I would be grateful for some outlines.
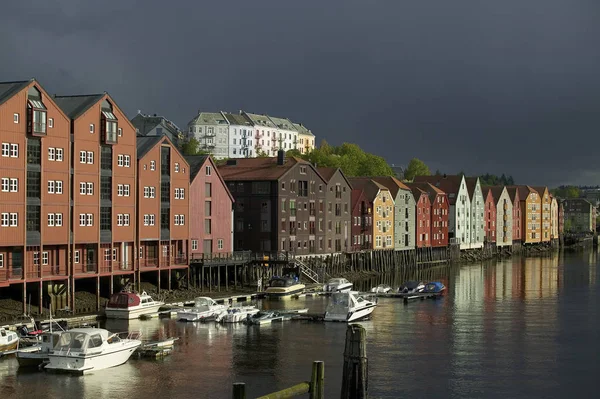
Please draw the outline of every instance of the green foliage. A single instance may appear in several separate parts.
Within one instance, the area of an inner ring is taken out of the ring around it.
[[[511,186],[515,184],[514,180],[512,176],[507,177],[504,173],[500,176],[495,175],[487,173],[484,175],[479,176],[480,181],[482,185],[489,185],[494,186],[498,185],[503,186]]]
[[[286,152],[286,157],[295,157],[302,158],[302,156],[301,152],[297,149],[291,149]],[[268,156],[267,154],[266,156]]]
[[[409,181],[413,180],[415,176],[428,176],[431,174],[429,169],[427,165],[422,161],[416,158],[410,159],[410,161],[404,173],[404,178]]]
[[[367,176],[393,176],[394,174],[391,168],[383,158],[364,151],[358,145],[349,143],[343,143],[340,147],[330,146],[324,139],[319,147],[306,154],[301,154],[296,150],[291,150],[287,152],[288,157],[291,153],[292,155],[304,159],[320,167],[332,167],[341,168],[344,174],[349,177]]]
[[[571,231],[573,228],[573,224],[571,219],[570,218],[566,218],[564,222],[564,231],[567,232],[571,232]]]
[[[264,151],[262,149],[258,149],[257,152],[257,157],[260,158],[264,158],[269,157],[269,154],[268,154]]]
[[[552,195],[556,197],[565,199],[570,198],[579,198],[581,193],[579,188],[575,186],[560,186],[560,187],[552,189],[549,191],[553,194]]]
[[[210,153],[211,152],[201,150],[199,141],[196,138],[192,137],[187,142],[183,143],[181,150],[184,156],[185,155],[209,155]]]

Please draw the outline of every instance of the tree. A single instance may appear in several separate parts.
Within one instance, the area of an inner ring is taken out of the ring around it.
[[[291,149],[286,152],[286,156],[289,157],[293,157],[302,158],[303,154],[297,149]]]
[[[575,186],[560,186],[560,187],[552,189],[550,191],[553,195],[559,198],[565,198],[563,199],[572,198],[579,198],[581,193],[579,188]]]
[[[210,152],[206,151],[200,149],[200,144],[196,138],[192,137],[186,142],[182,145],[182,151],[183,155],[210,155]]]
[[[266,152],[261,149],[258,149],[257,152],[257,157],[260,158],[265,158],[270,156],[266,153]]]
[[[430,176],[430,171],[426,164],[422,161],[416,158],[410,159],[410,161],[405,171],[404,176],[406,180],[412,181],[415,176]]]

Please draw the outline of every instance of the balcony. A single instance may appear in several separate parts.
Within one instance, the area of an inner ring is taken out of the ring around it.
[[[309,211],[309,215],[312,216],[316,216],[316,210],[315,208],[311,208]]]
[[[183,255],[179,255],[181,256],[176,256],[173,261],[173,264],[176,265],[186,265],[188,264],[188,260],[187,256]]]
[[[290,236],[295,236],[297,233],[297,229],[295,228],[291,229],[290,230]]]
[[[158,266],[158,259],[156,258],[141,258],[143,259],[139,259],[139,265],[140,269],[157,268]]]

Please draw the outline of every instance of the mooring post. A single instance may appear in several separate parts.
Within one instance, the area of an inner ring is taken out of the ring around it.
[[[309,399],[324,399],[324,361],[314,361],[313,363],[311,377],[309,395]]]
[[[366,399],[368,388],[368,365],[366,351],[366,331],[362,325],[356,324],[350,324],[347,328],[345,346],[342,384],[341,399]]]
[[[246,396],[245,383],[239,382],[235,383],[233,383],[233,399],[246,399]]]

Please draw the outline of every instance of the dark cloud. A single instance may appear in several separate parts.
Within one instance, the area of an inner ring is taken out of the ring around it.
[[[600,23],[600,3],[594,0],[506,0],[501,2],[429,0],[410,1],[232,1],[213,2],[140,0],[93,3],[70,0],[23,0],[4,5],[0,18],[0,79],[8,80],[37,77],[50,92],[69,94],[109,91],[131,117],[138,110],[163,114],[183,126],[200,110],[245,110],[287,117],[302,122],[331,143],[355,142],[395,163],[405,163],[415,155],[435,168],[450,172],[513,174],[518,181],[535,184],[600,183],[594,148],[599,146],[600,105]]]

